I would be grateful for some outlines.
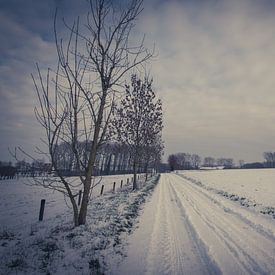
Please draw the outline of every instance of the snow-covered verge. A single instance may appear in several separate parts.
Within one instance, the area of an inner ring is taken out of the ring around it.
[[[18,231],[23,227],[29,227],[38,220],[39,208],[41,199],[45,199],[46,203],[44,217],[44,221],[54,218],[61,215],[70,207],[71,207],[68,198],[65,198],[63,194],[54,190],[34,185],[35,183],[32,178],[21,178],[17,179],[0,181],[0,224],[14,231]],[[95,181],[100,183],[93,188],[92,197],[98,197],[100,194],[102,185],[104,185],[104,193],[113,190],[113,183],[116,182],[116,191],[120,189],[120,184],[122,180],[124,187],[127,183],[127,178],[130,185],[131,183],[133,175],[131,173],[127,175],[114,175],[99,177],[95,177]],[[77,194],[80,188],[79,183],[79,178],[71,177],[70,181],[74,187],[74,194]]]
[[[136,219],[142,206],[146,199],[152,192],[159,178],[157,175],[149,180],[136,192],[131,191],[131,185],[126,186],[115,193],[110,192],[106,193],[102,196],[93,198],[89,207],[86,225],[73,228],[71,211],[67,210],[58,216],[47,219],[42,222],[35,222],[30,226],[16,227],[10,228],[2,226],[0,230],[0,274],[100,274],[108,270],[108,263],[104,260],[111,257],[120,260],[124,255],[124,240],[130,232],[131,233],[136,223]],[[2,211],[6,210],[1,208]]]
[[[179,175],[185,179],[193,183],[210,191],[212,191],[232,201],[234,201],[245,207],[248,207],[258,212],[275,218],[275,194],[274,190],[275,178],[275,169],[251,169],[247,170],[243,169],[239,170],[232,170],[199,171],[180,171]]]

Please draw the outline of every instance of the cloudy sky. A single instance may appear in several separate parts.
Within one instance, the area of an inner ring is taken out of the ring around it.
[[[151,46],[155,44],[158,55],[151,65],[151,71],[154,78],[154,86],[164,103],[165,126],[163,134],[166,146],[165,155],[176,152],[185,152],[196,153],[202,156],[232,157],[237,161],[241,159],[247,161],[261,161],[263,151],[275,150],[275,1],[269,0],[145,0],[144,10],[137,23],[135,35],[146,33],[147,45]],[[85,1],[67,0],[0,0],[0,130],[0,160],[11,160],[7,148],[20,145],[31,152],[43,133],[34,117],[33,110],[36,100],[30,74],[35,72],[35,62],[45,65],[50,66],[55,63],[55,47],[53,41],[53,18],[55,7],[59,7],[60,13],[69,19],[84,12],[87,6]]]

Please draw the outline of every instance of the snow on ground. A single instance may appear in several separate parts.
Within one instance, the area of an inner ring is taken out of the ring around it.
[[[123,236],[128,234],[132,231],[135,220],[146,197],[151,194],[157,180],[156,176],[144,184],[144,179],[140,179],[140,190],[131,193],[132,186],[130,183],[118,188],[115,193],[111,192],[114,180],[128,179],[129,175],[104,177],[101,183],[107,186],[103,196],[94,196],[89,207],[87,219],[87,225],[73,228],[72,217],[72,211],[67,207],[63,197],[60,193],[51,191],[37,186],[28,186],[19,181],[1,182],[0,187],[1,204],[0,211],[1,224],[0,233],[0,274],[92,274],[96,272],[99,274],[107,268],[107,264],[104,259],[107,254],[117,258],[123,256]],[[46,198],[45,218],[42,222],[38,222],[39,203],[41,198]],[[102,189],[98,185],[98,190]]]
[[[230,200],[214,192],[196,184],[176,174],[163,174],[150,202],[146,205],[139,221],[139,228],[130,236],[127,257],[119,264],[112,267],[112,274],[275,274],[275,221],[272,217],[262,215]]]
[[[102,196],[93,197],[87,219],[87,225],[73,228],[71,210],[62,210],[60,204],[63,198],[52,197],[52,216],[48,216],[43,222],[31,221],[29,225],[22,224],[21,228],[17,227],[3,227],[0,233],[0,260],[1,274],[103,274],[177,274],[275,274],[275,220],[272,215],[263,215],[258,210],[264,207],[274,207],[272,180],[274,170],[230,170],[197,172],[189,171],[182,174],[162,174],[158,184],[154,190],[156,178],[148,182],[136,192],[131,192],[131,186],[125,186],[115,193],[107,192]],[[6,182],[1,188],[1,197],[6,204],[1,204],[1,214],[5,215],[5,211],[13,211],[15,219],[31,205],[22,204],[22,198],[31,200],[40,193],[34,189],[25,189],[21,187],[21,197],[15,209],[9,209],[11,206],[5,198],[4,190],[11,196],[14,192],[10,192]],[[111,177],[108,181],[111,191],[113,179]],[[146,198],[150,198],[142,208]],[[13,201],[18,201],[14,196]],[[34,194],[29,196],[32,190]],[[151,197],[147,195],[153,193]]]
[[[226,170],[198,171],[178,171],[184,178],[189,180],[198,185],[202,186],[234,201],[238,202],[242,205],[249,207],[253,207],[260,212],[271,215],[275,218],[275,169],[231,169]]]
[[[61,215],[70,207],[70,202],[59,192],[38,186],[29,185],[34,181],[30,178],[19,178],[21,179],[5,180],[0,181],[0,222],[1,226],[15,230],[19,229],[23,226],[29,226],[38,220],[40,203],[41,199],[46,199],[45,211],[44,216],[44,220],[52,219]],[[95,182],[99,182],[101,183],[94,187],[93,193],[93,197],[100,196],[101,186],[104,185],[104,193],[113,189],[113,182],[116,182],[116,190],[120,189],[121,180],[123,180],[123,186],[127,183],[127,179],[129,179],[129,185],[133,175],[129,175],[119,175],[105,176],[101,178],[96,178]],[[76,182],[77,178],[71,178],[71,182]],[[77,187],[75,193],[81,188]]]

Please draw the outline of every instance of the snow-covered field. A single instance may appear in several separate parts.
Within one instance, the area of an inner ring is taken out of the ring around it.
[[[133,230],[139,211],[147,196],[151,194],[158,178],[154,177],[144,183],[144,179],[139,179],[140,190],[133,192],[131,183],[120,188],[121,179],[127,181],[128,175],[118,176],[103,177],[100,185],[95,188],[93,197],[88,210],[87,225],[73,228],[72,211],[67,206],[62,195],[44,188],[24,185],[21,180],[1,182],[0,187],[1,204],[0,211],[1,224],[0,233],[0,274],[101,274],[108,266],[105,260],[106,254],[119,259],[124,255],[124,243],[122,239]],[[42,222],[38,222],[39,207],[41,198],[46,198],[45,218]],[[114,181],[119,182],[115,193],[111,192]],[[103,196],[99,196],[102,183],[106,188]]]
[[[179,174],[193,182],[226,197],[232,200],[237,201],[246,206],[253,207],[260,212],[275,216],[275,169],[230,169],[228,170],[188,171],[178,171]]]
[[[103,196],[99,196],[101,185],[95,188],[87,219],[87,225],[72,229],[71,212],[67,207],[63,197],[57,193],[52,194],[46,189],[40,189],[17,183],[6,182],[0,185],[1,206],[0,257],[1,274],[84,274],[136,274],[275,274],[275,218],[274,214],[275,200],[274,192],[275,169],[257,170],[184,171],[162,175],[155,189],[156,178],[149,181],[136,192],[131,192],[131,185],[118,188],[116,193],[106,192]],[[48,201],[46,205],[45,220],[37,223],[39,203],[42,196]],[[113,182],[121,180],[121,176],[103,178],[101,184],[106,184],[106,190],[112,190]],[[152,197],[147,195],[152,193]]]
[[[20,229],[24,226],[28,226],[38,221],[40,203],[41,199],[45,199],[46,201],[44,216],[44,220],[51,219],[57,217],[57,218],[70,208],[70,202],[59,192],[51,190],[38,186],[28,185],[32,183],[32,179],[21,178],[18,180],[4,180],[0,181],[0,223],[2,227],[8,228],[14,230]],[[100,196],[101,186],[104,185],[104,193],[113,189],[113,182],[116,182],[116,190],[120,189],[121,180],[123,180],[123,187],[127,183],[127,179],[129,179],[129,185],[133,175],[129,175],[121,175],[105,176],[101,178],[97,178],[96,183],[101,179],[100,184],[94,187],[92,195],[95,197]],[[80,187],[77,187],[75,194],[77,192]],[[75,181],[74,177],[71,181]]]

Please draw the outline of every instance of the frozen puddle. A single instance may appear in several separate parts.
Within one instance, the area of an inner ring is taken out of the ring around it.
[[[226,208],[221,200],[217,202],[211,193],[194,185],[186,180],[174,174],[163,174],[154,192],[151,199],[146,205],[139,221],[139,226],[129,238],[127,256],[118,267],[112,267],[112,274],[234,274],[274,274],[275,270],[275,240],[274,236],[275,226],[274,221],[260,216],[251,216],[249,211],[245,216],[244,209],[233,204],[228,204],[225,198]],[[269,226],[267,230],[263,225],[265,221]]]

